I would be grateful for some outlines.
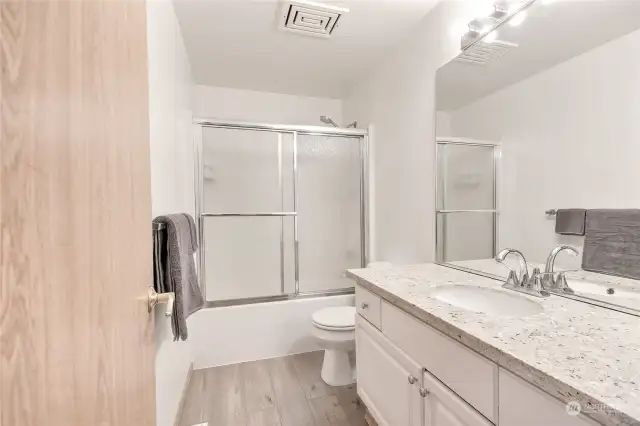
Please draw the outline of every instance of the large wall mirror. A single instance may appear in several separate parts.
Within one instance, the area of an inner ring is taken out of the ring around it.
[[[552,250],[559,245],[573,246],[580,255],[564,250],[555,257],[555,271],[565,270],[571,290],[566,292],[569,297],[585,298],[613,308],[640,309],[640,282],[626,269],[618,274],[615,267],[603,273],[582,270],[585,236],[556,234],[556,210],[563,209],[640,209],[640,12],[640,0],[538,0],[531,3],[523,14],[482,38],[437,72],[437,147],[437,256],[440,263],[468,269],[506,279],[509,270],[493,258],[503,248],[514,248],[524,253],[527,261],[543,270]],[[631,223],[622,239],[640,242],[640,223]],[[626,264],[632,269],[640,269],[640,248],[637,244],[637,266]]]

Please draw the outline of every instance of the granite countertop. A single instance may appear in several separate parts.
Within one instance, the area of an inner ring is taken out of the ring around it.
[[[576,401],[580,403],[585,415],[605,425],[640,425],[640,318],[557,296],[538,298],[515,293],[543,305],[543,313],[525,317],[496,316],[464,310],[429,297],[428,290],[441,285],[468,285],[491,288],[513,294],[511,290],[502,289],[500,281],[433,264],[422,264],[379,269],[358,269],[346,271],[348,276],[355,279],[360,285],[387,301],[529,382],[563,402]]]

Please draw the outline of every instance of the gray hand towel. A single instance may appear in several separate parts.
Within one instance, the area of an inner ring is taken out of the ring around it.
[[[172,214],[156,217],[152,222],[165,224],[164,230],[155,232],[154,239],[154,284],[157,292],[175,292],[175,301],[172,322],[172,328],[175,340],[186,340],[188,336],[186,318],[203,307],[204,301],[201,292],[195,267],[194,254],[198,248],[197,233],[195,223],[192,217],[187,214]]]
[[[583,251],[582,266],[584,270],[636,279],[640,279],[640,210],[634,209],[598,209],[596,210],[588,210],[586,216],[586,231]]]
[[[556,214],[555,223],[555,233],[563,235],[585,235],[585,231],[586,209],[559,209]]]

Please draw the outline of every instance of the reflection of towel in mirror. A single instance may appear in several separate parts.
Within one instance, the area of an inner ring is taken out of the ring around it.
[[[555,224],[555,233],[563,235],[585,235],[585,231],[586,209],[558,209],[556,213]]]
[[[195,267],[194,255],[198,247],[197,234],[195,223],[192,217],[188,214],[171,214],[154,218],[153,223],[164,224],[164,229],[154,232],[154,285],[157,292],[175,292],[175,301],[172,319],[172,328],[175,340],[186,340],[188,336],[186,318],[203,307],[204,301],[201,292]]]
[[[586,218],[586,227],[582,263],[582,268],[585,270],[612,275],[616,275],[640,280],[640,210],[634,209],[597,209],[587,211]]]

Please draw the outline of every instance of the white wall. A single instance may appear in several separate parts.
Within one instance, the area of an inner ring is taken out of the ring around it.
[[[189,62],[174,12],[171,0],[147,1],[147,26],[148,48],[151,163],[152,207],[153,216],[170,213],[183,212],[194,213],[193,186],[193,160],[191,136],[191,104],[190,100],[191,74]],[[173,425],[175,420],[186,379],[193,357],[190,341],[174,343],[169,320],[164,317],[162,309],[155,310],[157,348],[156,359],[156,407],[157,425],[162,426]],[[193,324],[190,318],[189,327]]]
[[[310,97],[220,87],[204,86],[193,86],[193,95],[194,116],[240,121],[248,121],[264,123],[279,124],[323,125],[318,118],[322,115],[329,116],[340,125],[347,124],[342,122],[342,101],[338,99]]]
[[[640,179],[640,169],[636,163],[640,156],[639,95],[640,91],[640,56],[629,53],[640,51],[640,31],[636,31],[469,105],[453,113],[452,126],[454,135],[502,141],[503,148],[501,185],[500,246],[519,248],[532,261],[543,262],[552,248],[560,244],[571,244],[581,249],[583,238],[555,235],[554,230],[555,221],[544,214],[545,210],[553,208],[637,208],[640,203],[640,193],[631,189]],[[562,267],[577,267],[580,260],[564,255],[557,260]]]
[[[469,21],[472,0],[442,1],[427,16],[419,26],[364,79],[353,84],[354,88],[344,100],[344,116],[359,122],[359,127],[374,126],[371,173],[375,184],[374,218],[375,236],[375,255],[378,260],[388,260],[398,263],[434,261],[435,247],[434,201],[435,131],[435,73],[438,68],[456,56],[460,50],[460,37],[452,32],[453,23]]]

